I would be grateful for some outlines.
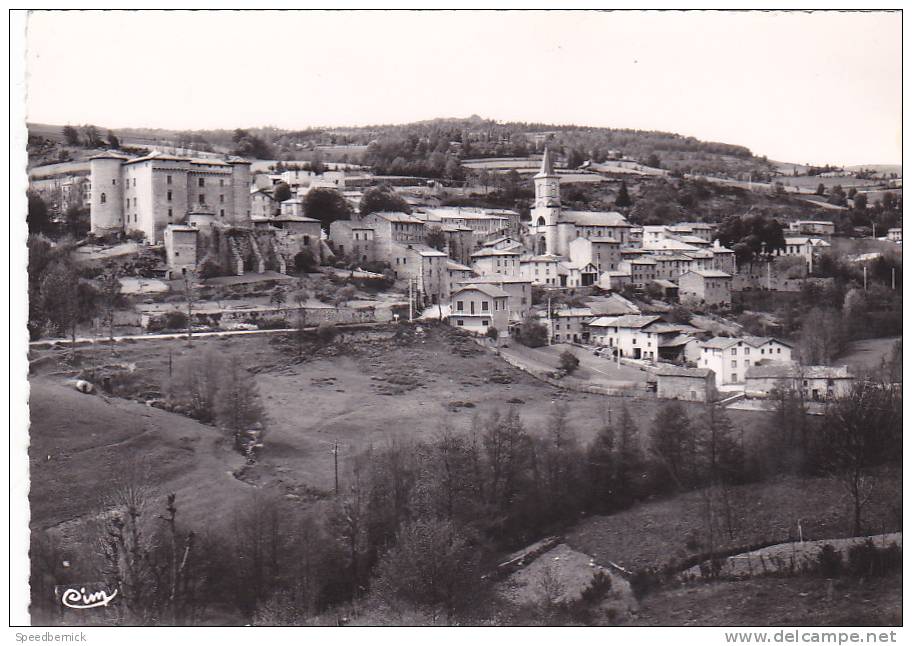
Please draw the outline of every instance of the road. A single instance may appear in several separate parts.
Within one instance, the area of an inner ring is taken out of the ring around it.
[[[509,347],[500,348],[501,353],[521,362],[532,370],[540,372],[552,372],[558,369],[561,353],[568,349],[575,354],[580,361],[580,366],[570,378],[611,387],[615,387],[646,381],[647,372],[621,363],[620,368],[615,362],[595,356],[587,350],[566,344],[558,344],[536,348],[529,348],[513,342]]]
[[[299,328],[282,328],[280,329],[256,330],[241,330],[198,332],[192,332],[192,338],[199,338],[284,333],[284,334],[296,332]],[[149,340],[172,340],[187,339],[189,335],[185,332],[179,333],[164,333],[129,335],[117,335],[112,338],[114,342]],[[53,347],[63,345],[73,345],[72,339],[58,339],[43,339],[30,342],[30,347]],[[110,342],[111,338],[106,336],[98,336],[96,337],[76,337],[75,344],[93,344]],[[351,327],[374,326],[384,324],[379,322],[361,323],[339,324],[339,327]],[[303,328],[304,331],[315,331],[318,326],[311,326]]]

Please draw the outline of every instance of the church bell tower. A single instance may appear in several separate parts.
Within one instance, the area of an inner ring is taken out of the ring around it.
[[[531,215],[532,224],[536,226],[539,234],[544,233],[545,241],[545,252],[551,254],[558,254],[558,233],[557,226],[560,216],[561,208],[559,178],[554,170],[552,157],[549,149],[545,147],[540,172],[534,176],[535,200]]]

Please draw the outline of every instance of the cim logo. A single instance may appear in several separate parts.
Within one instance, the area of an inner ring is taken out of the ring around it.
[[[64,607],[75,609],[88,609],[108,606],[118,594],[117,588],[109,592],[104,583],[86,583],[66,586],[55,586],[55,593]]]

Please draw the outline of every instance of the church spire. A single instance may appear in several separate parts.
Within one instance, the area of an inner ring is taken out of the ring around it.
[[[555,175],[554,171],[553,162],[549,148],[545,145],[542,161],[541,169],[537,176],[538,177],[547,177]]]

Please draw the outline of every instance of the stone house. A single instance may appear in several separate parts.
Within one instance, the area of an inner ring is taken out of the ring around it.
[[[657,386],[657,394],[659,398],[706,402],[714,401],[716,397],[715,377],[712,370],[704,368],[689,368],[662,364],[655,371]]]
[[[678,278],[679,297],[682,302],[692,300],[708,306],[731,306],[731,296],[732,276],[728,273],[712,269],[689,270]]]
[[[548,326],[552,343],[588,343],[591,334],[585,323],[593,318],[593,312],[591,308],[585,307],[583,308],[565,308],[554,311],[551,317],[547,319],[547,312],[543,312]]]
[[[166,227],[164,233],[164,241],[168,271],[172,277],[179,277],[187,270],[194,270],[197,264],[198,256],[197,250],[199,231],[196,227],[185,225],[172,225]]]
[[[850,374],[847,366],[805,366],[794,364],[769,364],[767,365],[756,365],[747,369],[745,376],[745,392],[748,396],[759,397],[767,397],[776,390],[799,392],[807,401],[828,401],[849,395],[856,378]]]
[[[504,274],[510,276],[520,276],[520,264],[521,252],[513,250],[499,250],[485,248],[471,254],[472,268],[481,275],[490,274]]]

